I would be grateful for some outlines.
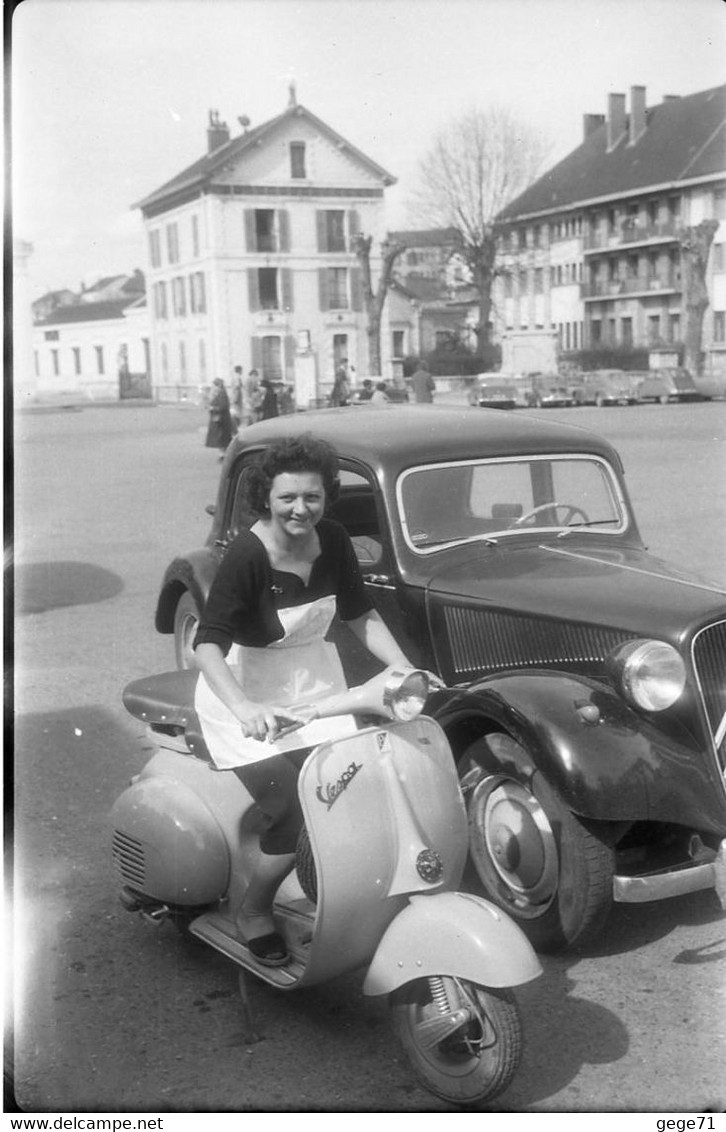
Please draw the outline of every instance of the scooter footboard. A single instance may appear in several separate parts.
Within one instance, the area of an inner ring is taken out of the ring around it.
[[[387,994],[413,980],[434,975],[445,975],[466,979],[479,985],[493,988],[520,985],[537,977],[542,971],[538,958],[521,929],[503,912],[482,898],[456,892],[445,892],[410,897],[410,902],[394,919],[383,936],[366,975],[363,992],[368,995]]]

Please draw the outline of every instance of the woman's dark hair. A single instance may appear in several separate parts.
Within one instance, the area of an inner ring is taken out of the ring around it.
[[[270,445],[259,458],[250,464],[243,473],[243,491],[250,510],[261,516],[266,510],[273,481],[277,475],[284,473],[313,472],[321,476],[328,506],[338,497],[339,485],[339,469],[337,453],[332,446],[308,433],[296,436],[282,439]]]

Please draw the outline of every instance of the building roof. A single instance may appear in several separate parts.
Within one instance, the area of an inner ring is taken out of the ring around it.
[[[139,300],[138,296],[122,299],[110,300],[99,302],[83,302],[59,307],[45,318],[35,323],[36,327],[50,326],[122,318],[127,308],[134,306]]]
[[[611,151],[607,149],[608,128],[606,122],[599,126],[572,152],[536,181],[498,214],[500,221],[555,211],[603,198],[633,194],[647,190],[649,186],[672,185],[726,172],[726,85],[678,98],[671,98],[646,111],[646,129],[634,144],[629,144],[627,132]]]
[[[456,228],[450,227],[418,230],[404,230],[388,232],[388,240],[393,243],[404,243],[406,247],[412,249],[426,247],[449,247],[461,243],[461,236]]]
[[[200,192],[213,182],[215,174],[226,167],[252,147],[271,135],[279,126],[291,120],[302,118],[327,137],[337,146],[346,150],[364,164],[387,185],[395,184],[396,178],[374,162],[325,123],[300,104],[290,106],[282,113],[207,153],[152,193],[133,206],[145,210],[193,190]]]

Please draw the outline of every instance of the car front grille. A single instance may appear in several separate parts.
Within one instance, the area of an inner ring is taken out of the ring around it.
[[[635,639],[635,635],[626,631],[522,616],[516,616],[454,606],[445,606],[444,615],[454,671],[460,675],[488,672],[517,667],[566,667],[583,671],[598,670],[610,652],[625,641]]]
[[[143,890],[146,875],[144,849],[142,843],[129,835],[115,829],[112,842],[112,855],[117,875],[122,882],[137,890]]]
[[[692,656],[702,702],[712,735],[717,746],[717,754],[722,772],[726,771],[726,737],[724,723],[726,712],[726,621],[721,621],[705,628],[695,636],[692,647]]]

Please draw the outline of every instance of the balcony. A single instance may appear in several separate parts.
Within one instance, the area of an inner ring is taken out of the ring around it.
[[[664,272],[654,276],[636,276],[625,279],[604,280],[600,279],[581,284],[581,297],[585,300],[609,299],[626,296],[632,297],[658,294],[677,293],[681,290],[680,275],[675,272]]]
[[[679,219],[672,218],[665,221],[656,221],[645,223],[622,221],[614,232],[600,228],[587,234],[584,239],[584,254],[618,249],[628,246],[675,242],[684,233],[684,226]]]

